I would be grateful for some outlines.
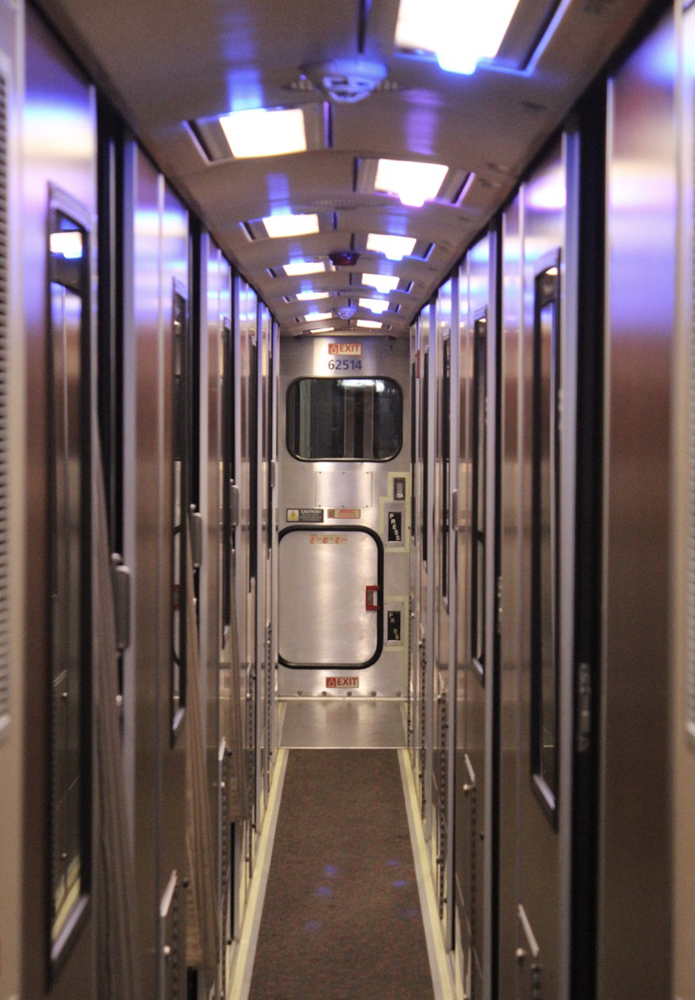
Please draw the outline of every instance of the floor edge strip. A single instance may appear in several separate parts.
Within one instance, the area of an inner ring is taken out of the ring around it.
[[[277,825],[289,751],[281,747],[277,752],[277,757],[263,825],[258,844],[257,863],[249,894],[227,1000],[247,1000],[249,994],[264,902],[276,829]]]
[[[455,1000],[455,994],[451,983],[449,963],[439,927],[438,909],[432,882],[429,876],[430,870],[426,845],[419,816],[418,799],[411,770],[409,765],[407,749],[399,749],[397,753],[403,786],[408,825],[413,853],[418,890],[422,912],[425,937],[433,984],[435,1000]]]

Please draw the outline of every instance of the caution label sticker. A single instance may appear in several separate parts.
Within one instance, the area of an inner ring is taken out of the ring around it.
[[[292,508],[286,510],[286,520],[290,523],[322,523],[324,519],[324,513],[323,509],[315,508]]]

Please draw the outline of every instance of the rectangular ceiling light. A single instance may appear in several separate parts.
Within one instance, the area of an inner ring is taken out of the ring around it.
[[[421,0],[400,0],[395,36],[395,42],[396,48],[412,52],[434,53],[437,41],[437,18],[432,16],[432,7]]]
[[[317,214],[280,214],[263,218],[264,226],[269,237],[273,238],[290,237],[319,233],[319,220]]]
[[[435,163],[388,159],[378,159],[374,190],[396,195],[404,205],[412,207],[421,207],[425,201],[435,199],[448,172],[448,166]]]
[[[309,301],[323,299],[329,297],[329,293],[325,291],[316,291],[310,290],[297,293],[296,299],[300,301]]]
[[[441,68],[453,73],[472,74],[480,60],[494,58],[502,42],[518,4],[519,0],[488,0],[484,6],[472,0],[446,0],[447,13],[440,26],[436,52],[437,60]]]
[[[359,319],[355,322],[357,327],[372,329],[378,329],[383,327],[383,324],[380,322],[369,320],[365,320]]]
[[[287,276],[302,276],[311,274],[320,273],[325,271],[325,263],[319,262],[295,261],[282,266]]]
[[[415,246],[416,238],[369,233],[366,246],[367,250],[371,250],[382,253],[390,260],[398,261],[411,254]]]
[[[383,294],[390,292],[396,289],[401,279],[397,276],[368,273],[363,273],[361,277],[362,284],[373,287],[378,291]]]
[[[302,108],[278,109],[259,108],[233,112],[218,119],[234,158],[243,158],[278,155],[306,151],[307,147],[304,114]]]
[[[335,327],[331,326],[329,327],[323,327],[314,329],[309,332],[316,334],[323,333],[334,332]]]
[[[436,6],[437,15],[433,17],[431,7],[418,0],[400,0],[395,42],[398,48],[418,53],[434,53],[441,68],[450,72],[472,74],[481,59],[492,59],[496,56],[520,0],[489,0],[482,6],[478,0],[444,0]]]
[[[316,312],[305,315],[303,319],[305,323],[306,322],[324,321],[332,318],[332,312]]]
[[[368,310],[376,314],[381,314],[388,309],[390,304],[388,300],[384,299],[370,298],[360,298],[358,301],[360,307]]]

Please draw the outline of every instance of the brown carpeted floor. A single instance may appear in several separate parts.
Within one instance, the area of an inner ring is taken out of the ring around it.
[[[251,986],[250,1000],[432,1000],[433,992],[397,756],[395,750],[291,750],[288,761]]]

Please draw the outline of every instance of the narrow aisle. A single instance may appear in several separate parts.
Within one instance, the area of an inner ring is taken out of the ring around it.
[[[290,750],[257,947],[249,1000],[425,1000],[434,997],[397,753],[393,750]]]

